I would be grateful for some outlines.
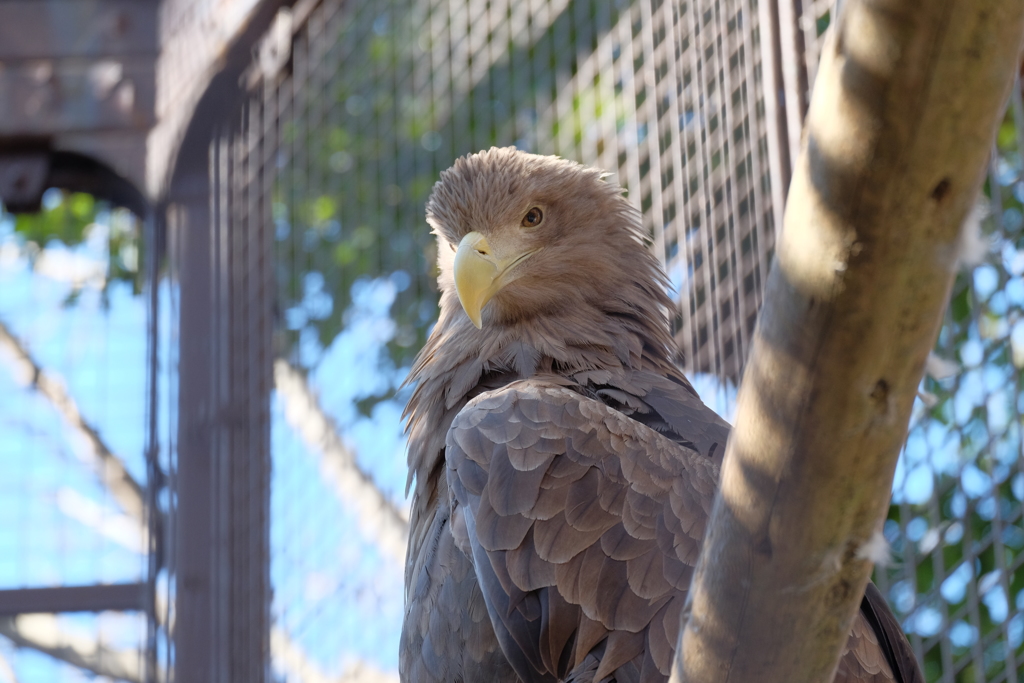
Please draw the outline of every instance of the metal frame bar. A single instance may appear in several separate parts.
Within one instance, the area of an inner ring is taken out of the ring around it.
[[[32,613],[94,612],[109,611],[143,611],[146,607],[147,583],[127,583],[122,584],[47,587],[0,590],[0,615],[5,616]]]

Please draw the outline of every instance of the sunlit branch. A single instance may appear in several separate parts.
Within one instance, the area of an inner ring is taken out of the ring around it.
[[[48,400],[82,444],[81,455],[114,499],[125,512],[142,523],[144,519],[144,496],[142,488],[126,469],[121,459],[111,451],[98,432],[83,416],[74,400],[67,391],[66,384],[59,374],[43,369],[26,348],[1,320],[0,323],[0,356],[7,357],[16,381],[27,387],[31,387]]]
[[[0,652],[0,683],[18,683],[18,678],[9,660]]]
[[[887,513],[895,466],[906,436],[908,420],[959,264],[965,261],[962,223],[975,202],[1005,103],[1018,68],[1024,27],[1024,5],[1017,0],[952,0],[941,2],[846,0],[823,52],[776,253],[738,399],[735,424],[722,465],[720,488],[686,604],[674,678],[687,683],[737,681],[825,683],[831,681],[873,566],[884,554],[879,534]],[[983,243],[969,259],[988,251]],[[976,215],[966,231],[976,231]]]
[[[303,375],[283,360],[276,360],[275,365],[275,386],[283,404],[286,421],[301,437],[309,449],[320,456],[321,471],[324,477],[333,484],[342,503],[356,515],[360,530],[367,539],[377,544],[382,550],[401,564],[405,561],[408,526],[407,516],[382,493],[370,476],[359,467],[354,452],[344,442],[334,422],[323,410]]]
[[[147,529],[139,525],[135,517],[111,511],[100,504],[68,487],[63,487],[57,491],[56,499],[57,507],[63,514],[92,529],[98,534],[111,540],[134,553],[143,554],[147,553]]]
[[[143,678],[139,654],[136,650],[119,651],[106,648],[93,639],[68,633],[62,629],[56,616],[49,614],[28,614],[11,617],[0,617],[0,635],[6,636],[17,646],[30,648],[97,675],[128,681],[132,683],[142,683]]]

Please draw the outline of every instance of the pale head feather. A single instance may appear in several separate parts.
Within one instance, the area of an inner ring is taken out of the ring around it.
[[[662,293],[667,282],[658,263],[646,247],[639,211],[626,200],[619,185],[604,180],[604,173],[561,158],[524,153],[513,148],[495,148],[458,159],[452,167],[442,173],[426,205],[427,220],[438,238],[439,284],[442,296],[441,310],[463,315],[456,302],[448,306],[455,289],[452,274],[454,249],[468,232],[477,231],[490,238],[498,231],[514,230],[540,248],[521,269],[525,274],[499,293],[485,311],[485,326],[509,324],[546,315],[556,315],[585,306],[603,310],[609,302],[626,299],[637,285],[655,290],[656,302],[630,301],[630,307],[642,303],[668,304]],[[537,229],[522,230],[520,219],[535,205],[544,211],[544,221]],[[666,322],[657,324],[667,330]]]

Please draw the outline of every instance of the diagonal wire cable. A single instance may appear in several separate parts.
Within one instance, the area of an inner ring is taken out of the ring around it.
[[[309,449],[320,456],[321,471],[326,480],[332,483],[341,502],[357,516],[359,528],[363,535],[400,564],[404,566],[409,526],[407,515],[383,494],[368,474],[359,467],[354,452],[342,439],[334,422],[323,410],[303,374],[283,360],[276,360],[274,367],[275,387],[282,401],[286,422],[298,433]]]
[[[86,446],[84,453],[90,467],[124,512],[144,524],[145,508],[143,489],[127,470],[122,459],[109,448],[95,427],[86,420],[68,391],[64,379],[57,373],[44,369],[32,356],[27,348],[0,319],[0,352],[6,351],[16,381],[35,390],[50,402],[68,426]]]
[[[16,646],[30,648],[95,674],[133,683],[142,683],[143,678],[138,653],[135,649],[127,650],[112,650],[92,639],[66,632],[62,629],[56,616],[49,614],[31,614],[6,617],[0,617],[0,634],[10,639]]]

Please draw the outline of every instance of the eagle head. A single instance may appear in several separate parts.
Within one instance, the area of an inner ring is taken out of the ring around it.
[[[474,326],[509,325],[542,316],[590,308],[607,309],[606,304],[642,294],[665,303],[665,278],[657,261],[646,247],[639,212],[624,198],[622,189],[601,172],[558,157],[529,154],[511,147],[491,149],[459,158],[435,185],[426,207],[427,219],[437,237],[442,309],[456,297]]]

